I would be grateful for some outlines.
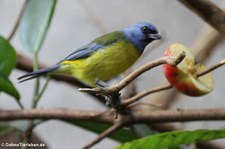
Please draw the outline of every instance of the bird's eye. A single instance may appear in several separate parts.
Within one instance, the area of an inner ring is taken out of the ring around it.
[[[141,29],[144,34],[150,33],[149,32],[149,30],[147,26],[143,26]]]

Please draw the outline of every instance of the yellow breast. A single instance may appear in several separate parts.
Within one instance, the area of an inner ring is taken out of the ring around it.
[[[140,56],[141,55],[131,43],[125,41],[121,41],[105,48],[97,51],[90,56],[86,58],[81,59],[72,61],[64,61],[62,64],[65,66],[64,71],[65,71],[81,81],[82,82],[90,86],[95,86],[96,81],[99,80],[106,81],[111,79],[115,77],[129,68]]]

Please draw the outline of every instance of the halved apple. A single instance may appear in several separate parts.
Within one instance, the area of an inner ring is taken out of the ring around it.
[[[165,52],[165,56],[178,56],[183,50],[186,54],[186,55],[182,62],[180,63],[176,66],[172,66],[168,64],[164,64],[163,67],[164,73],[167,79],[174,88],[175,88],[182,93],[186,95],[193,96],[202,96],[211,92],[214,88],[214,81],[212,75],[209,73],[199,77],[197,77],[197,74],[201,72],[207,68],[203,65],[198,63],[197,64],[195,59],[190,50],[183,45],[181,44],[172,44]]]

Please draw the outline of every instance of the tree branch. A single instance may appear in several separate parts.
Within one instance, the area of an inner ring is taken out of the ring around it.
[[[225,59],[221,61],[207,69],[197,75],[197,77],[203,76],[204,75],[222,66],[225,64]]]
[[[114,119],[114,116],[112,112],[103,112],[78,110],[56,109],[36,109],[16,110],[0,111],[0,121],[6,120],[8,121],[12,120],[33,119],[40,119],[44,120],[53,119],[74,120],[87,121],[91,121],[109,123],[118,123],[119,120],[125,125],[136,123],[143,123],[147,122],[151,123],[168,122],[179,122],[189,121],[212,120],[225,120],[225,108],[219,108],[217,109],[201,109],[195,110],[197,109],[183,110],[166,110],[148,111],[138,110],[131,112],[133,117],[131,122],[129,115],[119,115],[119,119]]]
[[[179,1],[186,6],[192,10],[198,15],[205,21],[215,28],[216,30],[224,36],[225,36],[225,12],[214,4],[208,0],[177,0]]]
[[[145,96],[146,96],[155,92],[157,92],[165,90],[172,88],[173,87],[169,84],[165,84],[167,85],[161,85],[161,86],[150,89],[143,91],[135,96],[132,97],[128,99],[121,101],[121,105],[123,106],[127,106],[139,100]]]
[[[221,108],[222,109],[205,109],[181,110],[164,110],[150,111],[152,112],[146,111],[138,111],[134,113],[133,114],[134,119],[133,120],[134,123],[141,123],[150,122],[148,123],[175,122],[195,121],[206,120],[225,120],[225,109]]]
[[[23,110],[20,110],[0,111],[0,119],[1,121],[5,120],[10,121],[10,120],[27,119],[31,120],[36,119],[40,119],[44,120],[53,119],[72,120],[77,120],[90,121],[92,120],[96,122],[100,122],[113,123],[113,118],[112,120],[113,115],[109,113],[93,111],[76,110],[58,109],[27,109]]]
[[[122,123],[116,123],[109,128],[103,132],[95,139],[83,147],[83,149],[87,149],[93,146],[99,142],[103,139],[105,138],[114,132],[121,128],[123,125]]]

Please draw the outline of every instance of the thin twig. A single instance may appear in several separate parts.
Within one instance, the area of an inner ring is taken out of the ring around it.
[[[12,41],[11,40],[13,37],[17,29],[22,16],[28,1],[29,0],[25,0],[25,2],[24,2],[20,12],[19,13],[18,17],[17,18],[13,28],[10,34],[7,39],[8,41]]]
[[[157,92],[165,90],[172,88],[173,87],[169,84],[165,84],[167,85],[161,85],[161,86],[146,90],[138,94],[137,95],[130,98],[122,101],[121,104],[123,106],[127,106],[133,103],[146,96],[155,92]]]
[[[43,87],[42,88],[40,92],[37,96],[33,102],[33,103],[32,107],[35,108],[37,107],[38,102],[41,98],[45,91],[48,85],[50,78],[50,76],[48,76]]]
[[[24,107],[20,101],[21,100],[16,100],[16,101],[21,109],[24,109]]]
[[[87,149],[93,146],[99,142],[103,139],[111,134],[122,127],[124,125],[121,123],[116,123],[109,128],[103,132],[95,139],[83,147],[83,149]]]
[[[131,82],[145,72],[153,68],[166,63],[174,66],[178,64],[184,59],[185,55],[185,53],[183,52],[177,57],[163,57],[156,60],[150,62],[142,66],[136,70],[119,82],[115,84],[110,87],[106,88],[80,88],[79,91],[84,92],[98,93],[107,94],[111,94],[117,92],[119,92],[121,90]]]
[[[198,77],[202,76],[220,67],[224,65],[225,63],[225,59],[221,61],[207,69],[199,73],[197,76]]]
[[[37,108],[34,106],[36,106],[39,100],[38,98],[39,98],[40,82],[40,78],[36,78],[34,88],[34,93],[33,97],[32,104],[31,108]],[[35,126],[34,122],[32,119],[29,123],[29,125],[26,131],[26,134],[25,139],[27,143],[30,143],[33,131],[33,129]],[[33,66],[33,70],[35,71],[39,69],[38,62],[39,64],[38,56],[38,52],[34,52]]]

